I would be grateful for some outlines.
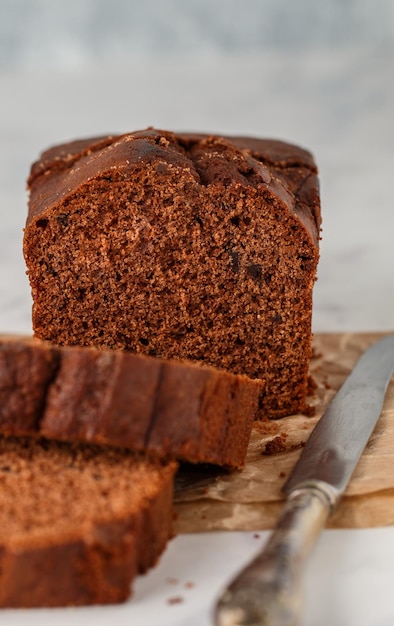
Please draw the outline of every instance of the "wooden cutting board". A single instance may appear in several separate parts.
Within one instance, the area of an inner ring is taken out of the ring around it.
[[[310,370],[314,388],[309,399],[313,415],[295,415],[276,421],[257,423],[250,440],[246,465],[243,471],[230,473],[201,467],[182,468],[178,476],[175,497],[175,531],[179,533],[213,530],[259,530],[272,528],[283,503],[281,488],[295,463],[305,442],[314,426],[364,350],[375,341],[382,337],[383,333],[317,334],[314,339],[314,354]],[[390,525],[394,523],[394,380],[392,380],[387,393],[382,414],[360,462],[356,469],[344,498],[329,523],[329,527],[344,528],[357,528]]]

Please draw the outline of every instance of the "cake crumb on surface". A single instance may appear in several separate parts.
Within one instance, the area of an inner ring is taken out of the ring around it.
[[[266,443],[262,452],[263,455],[270,455],[286,451],[287,447],[286,442],[288,435],[287,433],[282,433]]]
[[[180,603],[184,602],[184,599],[180,596],[176,596],[167,599],[167,604],[172,605],[180,604]]]
[[[193,582],[190,581],[186,582],[184,586],[186,587],[184,588],[191,589],[195,587],[195,583]]]

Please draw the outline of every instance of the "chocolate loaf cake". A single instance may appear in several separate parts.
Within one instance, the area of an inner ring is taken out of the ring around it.
[[[312,294],[319,252],[320,211],[316,164],[308,151],[279,141],[246,138],[179,134],[150,129],[129,134],[77,141],[48,150],[32,168],[29,180],[30,202],[23,247],[33,296],[33,324],[35,336],[60,344],[119,348],[167,359],[191,359],[263,381],[260,396],[260,416],[277,417],[304,409],[311,347]]]
[[[172,487],[176,464],[149,460],[132,453],[118,450],[68,444],[29,438],[0,437],[0,607],[44,607],[121,602],[129,597],[132,578],[154,565],[171,535],[172,511]]]
[[[258,382],[208,366],[159,359],[117,350],[99,350],[94,348],[58,347],[37,340],[0,337],[0,433],[11,435],[42,435],[50,439],[88,442],[126,448],[136,451],[144,451],[164,458],[168,457],[190,462],[210,463],[235,468],[243,467],[253,421],[257,411],[260,386]]]

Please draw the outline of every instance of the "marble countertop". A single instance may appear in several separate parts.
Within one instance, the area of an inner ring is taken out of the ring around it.
[[[323,212],[323,235],[319,273],[314,300],[314,331],[349,331],[394,330],[394,215],[392,193],[394,130],[393,49],[363,48],[305,51],[288,55],[278,52],[220,57],[198,61],[167,59],[65,72],[35,69],[0,73],[0,283],[3,291],[0,303],[0,332],[31,333],[31,300],[21,250],[22,230],[26,213],[25,182],[30,164],[48,145],[76,137],[138,129],[152,124],[158,127],[256,135],[282,138],[312,149],[320,168]],[[212,602],[222,585],[253,555],[267,538],[267,533],[230,533],[179,536],[175,538],[157,568],[136,582],[134,600],[124,606],[63,611],[6,612],[6,625],[48,623],[56,613],[56,624],[78,624],[91,619],[96,623],[141,624],[152,626],[209,626]],[[352,531],[324,531],[307,572],[305,626],[391,626],[394,622],[394,597],[391,590],[394,573],[394,528]]]

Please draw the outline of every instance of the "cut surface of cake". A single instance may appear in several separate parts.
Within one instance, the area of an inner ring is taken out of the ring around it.
[[[32,168],[29,180],[30,196],[29,211],[24,240],[24,251],[33,298],[33,325],[35,336],[59,344],[119,348],[167,359],[190,359],[261,380],[260,417],[277,417],[304,409],[311,347],[312,293],[319,253],[320,209],[316,166],[310,152],[281,141],[189,134],[148,129],[134,133],[76,141],[49,149]]]
[[[132,579],[155,564],[172,534],[172,507],[173,479],[177,464],[149,460],[131,452],[98,448],[93,446],[58,443],[43,439],[0,437],[0,607],[48,607],[122,602],[128,598]]]
[[[243,467],[253,421],[257,412],[260,389],[259,383],[241,375],[235,375],[219,369],[190,362],[169,361],[118,350],[102,350],[86,347],[58,347],[39,340],[0,336],[0,433],[11,435],[42,435],[50,439],[89,442],[147,452],[162,458],[175,458],[183,461],[209,463],[234,468]]]

